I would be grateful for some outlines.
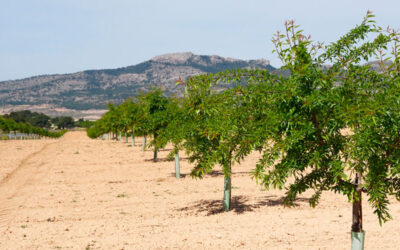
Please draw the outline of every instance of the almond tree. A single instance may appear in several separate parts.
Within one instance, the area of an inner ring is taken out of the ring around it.
[[[157,140],[153,142],[155,147],[159,148],[163,148],[169,143],[173,144],[173,149],[167,157],[168,159],[175,158],[175,174],[176,178],[180,178],[180,165],[179,152],[183,147],[185,131],[187,131],[187,124],[191,122],[186,115],[184,107],[183,99],[181,98],[170,97],[165,109],[166,125],[159,130],[159,134]]]
[[[312,43],[309,37],[304,36],[293,21],[287,22],[283,33],[277,33],[273,40],[276,46],[276,51],[284,64],[283,69],[291,73],[289,77],[281,77],[274,87],[274,93],[272,97],[275,101],[272,107],[277,115],[277,128],[273,135],[273,144],[265,143],[264,154],[253,174],[265,187],[287,188],[285,201],[286,205],[292,205],[298,195],[309,189],[315,190],[310,200],[311,206],[317,206],[323,191],[329,190],[346,195],[353,206],[352,243],[353,249],[363,249],[364,233],[362,225],[362,192],[366,195],[380,223],[391,218],[388,208],[390,194],[400,198],[400,167],[399,163],[400,151],[400,86],[399,75],[400,71],[398,51],[399,34],[392,30],[384,31],[371,20],[372,16],[369,12],[363,22],[341,38],[336,42],[326,46]],[[379,72],[365,62],[379,58]],[[289,176],[295,180],[287,185]],[[386,60],[386,56],[390,56],[392,61]],[[388,50],[392,44],[393,51]]]
[[[139,97],[139,104],[143,109],[144,114],[143,118],[141,122],[142,131],[144,135],[152,135],[152,140],[150,145],[154,145],[154,152],[153,161],[156,162],[157,160],[157,154],[159,149],[160,141],[159,136],[161,132],[167,125],[169,120],[170,120],[168,112],[166,112],[169,100],[167,97],[163,96],[161,89],[154,88],[147,93]]]
[[[121,110],[121,112],[120,122],[122,130],[124,133],[126,138],[126,142],[128,142],[128,132],[130,132],[131,136],[131,144],[133,148],[134,146],[135,136],[135,132],[139,132],[139,126],[137,125],[141,123],[140,117],[141,118],[143,111],[137,102],[132,99],[127,99],[117,107]]]
[[[183,146],[189,156],[189,161],[196,163],[190,175],[201,178],[206,174],[211,172],[216,165],[222,166],[224,175],[224,193],[223,206],[226,211],[231,210],[231,183],[232,167],[234,163],[238,163],[248,154],[267,138],[268,133],[259,133],[264,126],[260,121],[265,121],[269,111],[266,107],[270,98],[263,98],[268,90],[273,78],[267,71],[245,70],[228,71],[219,73],[193,77],[188,80],[186,89],[187,95],[187,100],[185,104],[188,122]],[[218,86],[231,81],[231,88],[221,92]],[[246,87],[242,84],[247,83]]]

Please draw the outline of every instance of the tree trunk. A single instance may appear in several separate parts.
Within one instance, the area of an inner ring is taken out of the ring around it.
[[[125,142],[128,143],[128,135],[126,131],[125,134]]]
[[[353,202],[352,215],[351,239],[352,243],[352,250],[363,250],[364,248],[364,240],[365,232],[363,231],[362,222],[362,194],[361,183],[362,179],[361,178],[361,174],[357,173],[356,174],[355,183],[354,183],[356,190],[357,198],[356,196]]]
[[[176,178],[178,178],[179,180],[180,176],[180,164],[179,159],[179,155],[178,151],[175,155],[175,170]]]
[[[154,150],[153,158],[153,162],[157,162],[157,156],[158,150],[156,147]]]
[[[154,151],[153,162],[156,162],[157,161],[157,157],[158,149],[155,145],[154,147]],[[153,137],[153,141],[156,142],[157,136],[158,136],[157,133],[154,133]]]
[[[229,211],[231,208],[231,156],[229,159],[229,176],[225,176],[224,179],[224,209],[225,211]]]
[[[361,183],[361,177],[358,172],[356,175],[354,186],[355,185],[356,190],[358,198],[356,197],[357,198],[353,201],[353,205],[352,214],[353,214],[352,221],[353,223],[351,228],[353,232],[362,232],[362,202]]]
[[[225,176],[224,179],[224,209],[225,211],[229,211],[231,207],[231,176]]]
[[[145,151],[146,143],[146,138],[147,137],[143,136],[142,149],[143,153]]]

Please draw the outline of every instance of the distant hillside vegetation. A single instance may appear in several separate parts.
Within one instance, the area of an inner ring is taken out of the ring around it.
[[[107,102],[121,103],[124,99],[137,95],[141,91],[146,91],[155,85],[160,85],[165,92],[170,95],[181,93],[180,87],[175,85],[175,81],[180,77],[183,79],[193,75],[205,73],[213,73],[228,69],[247,68],[254,68],[276,70],[270,65],[268,60],[242,60],[229,58],[225,58],[218,56],[195,55],[191,53],[175,53],[155,57],[152,59],[136,65],[117,69],[91,70],[70,74],[48,75],[37,76],[20,80],[6,81],[0,82],[0,105],[38,105],[47,104],[76,110],[99,109],[104,109]]]

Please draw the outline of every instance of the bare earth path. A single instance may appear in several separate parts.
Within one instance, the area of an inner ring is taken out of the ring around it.
[[[141,152],[139,137],[135,148],[126,143],[87,139],[85,132],[69,132],[61,140],[35,141],[6,141],[0,143],[0,221],[0,249],[162,249],[166,248],[193,249],[349,249],[350,243],[351,206],[343,196],[325,192],[319,206],[313,210],[308,204],[309,193],[297,201],[297,208],[284,208],[282,204],[283,191],[264,191],[248,176],[257,158],[256,154],[252,155],[240,166],[234,166],[233,183],[234,210],[226,213],[222,211],[223,176],[218,171],[202,180],[195,180],[188,176],[191,166],[186,160],[182,160],[181,165],[184,178],[178,179],[174,178],[174,162],[164,161],[168,151],[159,152],[160,162],[151,163],[152,151]],[[400,237],[400,203],[394,200],[390,208],[394,219],[380,227],[375,216],[364,199],[364,225],[366,232],[366,249],[398,249]]]

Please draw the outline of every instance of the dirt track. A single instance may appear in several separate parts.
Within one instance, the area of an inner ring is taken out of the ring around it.
[[[135,148],[126,143],[87,139],[85,132],[69,132],[61,140],[23,141],[0,141],[0,168],[0,249],[151,249],[168,248],[193,249],[350,249],[351,206],[344,197],[331,193],[324,193],[319,206],[314,209],[309,207],[307,195],[299,199],[297,208],[284,208],[282,204],[283,191],[263,191],[248,175],[258,157],[252,155],[240,166],[235,166],[232,182],[234,206],[231,212],[222,212],[223,177],[218,170],[202,180],[195,180],[188,176],[191,167],[186,160],[181,160],[183,179],[174,178],[174,162],[164,161],[168,151],[160,152],[160,163],[151,163],[152,151],[141,152],[139,137]],[[364,227],[366,231],[366,249],[397,249],[400,238],[400,204],[394,200],[390,208],[394,219],[381,227],[368,205],[364,200]]]

